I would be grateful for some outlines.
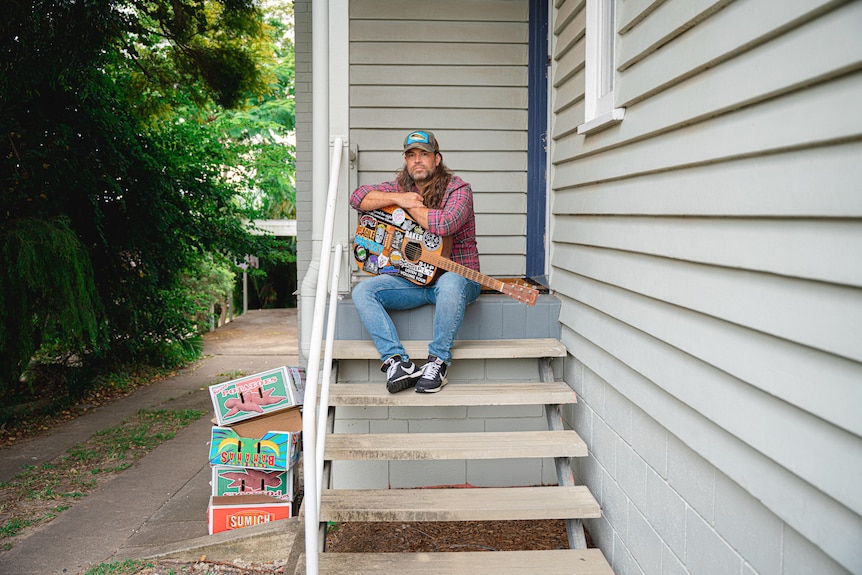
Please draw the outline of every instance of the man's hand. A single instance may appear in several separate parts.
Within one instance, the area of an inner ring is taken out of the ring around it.
[[[393,205],[397,205],[406,209],[422,207],[424,206],[421,195],[413,192],[385,192],[377,190],[371,190],[363,199],[358,208],[362,211],[369,211]]]
[[[424,229],[428,230],[428,215],[429,209],[423,206],[419,206],[415,208],[411,208],[407,210],[411,218]]]
[[[424,207],[423,198],[420,194],[412,192],[406,192],[402,193],[390,194],[397,196],[396,204],[405,209],[413,208]]]

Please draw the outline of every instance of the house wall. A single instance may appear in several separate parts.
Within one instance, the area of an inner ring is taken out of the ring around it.
[[[420,5],[402,0],[330,0],[330,137],[345,136],[351,153],[343,159],[334,240],[348,243],[356,224],[355,212],[349,209],[346,196],[357,185],[391,180],[403,161],[401,143],[407,132],[417,128],[432,129],[441,143],[445,164],[473,186],[482,272],[494,276],[522,276],[526,270],[528,0],[482,0],[466,4],[453,0]],[[314,204],[312,161],[312,1],[295,0],[296,30],[296,66],[298,278],[306,278],[315,254],[312,240]],[[300,301],[301,353],[308,348],[307,335],[310,331],[311,309]],[[348,251],[345,267],[361,277]],[[342,272],[341,291],[349,290],[350,274]]]
[[[312,158],[312,0],[294,0],[295,32],[295,73],[296,155],[297,251],[297,271],[299,279],[305,276],[312,257]]]
[[[420,128],[432,130],[438,136],[446,165],[473,186],[482,272],[496,276],[523,276],[526,266],[528,0],[444,1],[420,4],[399,0],[334,0],[330,2],[330,133],[339,136],[345,111],[349,128],[348,145],[358,153],[342,166],[350,170],[340,191],[339,216],[353,215],[344,196],[356,185],[391,180],[403,161],[401,144],[408,131]],[[400,487],[435,484],[530,485],[556,482],[553,460],[419,462],[334,462],[332,482],[335,488]],[[540,406],[519,406],[496,411],[480,409],[339,408],[335,425],[336,432],[362,433],[392,431],[546,429],[547,422]],[[296,48],[298,266],[300,278],[306,275],[312,261],[312,215],[314,206],[312,172],[312,3],[308,0],[295,0]],[[489,295],[470,307],[459,339],[558,336],[557,302],[544,300],[529,311],[503,296]],[[486,365],[484,361],[463,361],[450,371],[450,381],[505,380],[539,380],[536,359]],[[376,360],[339,363],[339,382],[380,384],[385,380]],[[412,339],[429,339],[431,307],[395,314],[400,332]],[[349,299],[339,304],[337,332],[338,339],[368,338]],[[352,233],[356,220],[352,217],[346,229],[336,230],[336,242]],[[350,85],[343,91],[344,78],[339,75],[346,58]],[[300,322],[311,322],[311,309],[301,309]],[[344,36],[335,31],[346,25],[349,32]],[[500,311],[516,306],[513,314]]]
[[[349,5],[349,140],[359,151],[353,181],[366,185],[394,179],[394,173],[402,164],[402,139],[413,129],[430,129],[438,137],[445,164],[472,186],[482,273],[497,276],[520,276],[526,272],[526,251],[528,0],[443,0],[421,3],[399,0],[350,0]]]
[[[565,376],[581,401],[566,417],[587,441],[592,455],[575,469],[602,505],[603,517],[587,525],[617,574],[731,574],[862,573],[862,336],[862,191],[862,113],[862,3],[816,1],[617,0],[616,105],[626,110],[622,123],[585,137],[575,131],[584,120],[585,0],[555,0],[553,23],[552,229],[551,284],[561,299],[562,340],[571,352]]]

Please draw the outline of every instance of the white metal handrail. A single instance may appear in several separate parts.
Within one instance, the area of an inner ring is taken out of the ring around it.
[[[343,245],[339,243],[335,245],[332,266],[329,305],[327,319],[326,336],[322,368],[323,372],[320,381],[320,395],[318,411],[316,450],[317,506],[319,517],[323,478],[323,470],[327,421],[329,406],[329,397],[333,350],[338,294],[338,285],[340,277],[340,269],[343,250]]]
[[[317,459],[321,457],[321,469],[323,453],[317,449],[317,422],[318,415],[317,400],[320,371],[320,358],[323,339],[324,317],[328,276],[332,251],[334,221],[337,193],[344,143],[343,138],[335,138],[333,147],[320,256],[319,274],[316,287],[303,411],[303,471],[304,493],[306,575],[318,575],[319,485]],[[339,249],[337,258],[340,262],[341,254]],[[337,284],[332,289],[337,292]]]

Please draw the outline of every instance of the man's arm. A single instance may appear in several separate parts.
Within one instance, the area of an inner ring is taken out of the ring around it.
[[[419,194],[411,192],[388,192],[377,190],[372,190],[367,193],[358,206],[361,211],[369,211],[393,205],[397,205],[406,209],[410,209],[411,216],[413,214],[412,209],[423,207],[422,196]],[[422,223],[417,220],[417,223]]]
[[[414,221],[427,230],[428,224],[428,216],[429,208],[425,207],[423,203],[423,199],[420,194],[412,192],[389,192],[381,190],[370,190],[363,198],[359,204],[358,209],[365,212],[393,205],[397,205],[406,210]]]
[[[450,184],[444,206],[440,209],[431,209],[423,207],[407,209],[413,219],[426,230],[441,236],[451,236],[456,234],[466,222],[470,220],[473,214],[472,191],[468,184],[453,176],[453,180]]]
[[[428,217],[429,209],[423,205],[407,209],[412,219],[424,229],[428,230]]]

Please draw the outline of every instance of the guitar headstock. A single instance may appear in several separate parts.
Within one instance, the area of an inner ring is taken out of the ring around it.
[[[526,286],[514,283],[504,282],[500,291],[506,295],[529,306],[534,306],[536,302],[539,293],[536,289]]]

